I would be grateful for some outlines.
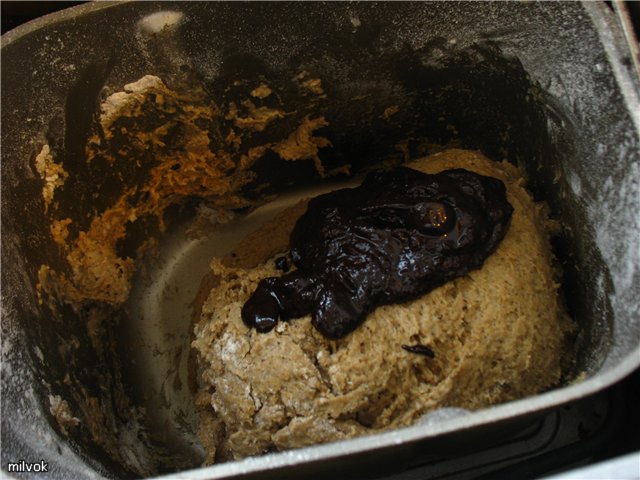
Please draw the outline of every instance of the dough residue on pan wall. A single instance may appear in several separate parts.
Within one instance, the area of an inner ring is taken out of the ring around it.
[[[294,78],[299,82],[301,87],[316,95],[321,96],[325,96],[325,92],[322,85],[322,80],[319,78],[313,78],[310,73],[306,71],[303,71]]]
[[[244,100],[241,105],[247,110],[246,117],[241,115],[235,102],[229,103],[229,112],[226,117],[229,120],[233,120],[235,124],[238,128],[248,129],[259,132],[263,131],[267,126],[270,123],[285,116],[285,114],[282,110],[270,108],[265,106],[256,107],[250,100]]]
[[[386,108],[381,116],[381,118],[385,119],[385,120],[389,121],[393,115],[397,114],[400,110],[399,106],[395,105]]]
[[[291,133],[286,139],[272,145],[270,148],[275,152],[283,159],[289,161],[313,159],[317,171],[324,176],[326,172],[318,155],[320,149],[332,145],[328,139],[314,135],[314,131],[324,126],[328,126],[328,122],[322,117],[311,119],[307,116],[300,125],[298,129]]]
[[[58,395],[49,395],[50,408],[50,412],[55,419],[61,429],[62,432],[66,434],[70,428],[76,427],[80,424],[80,420],[71,413],[70,407],[67,401],[63,399]]]
[[[262,99],[266,98],[271,95],[272,91],[270,87],[264,83],[261,83],[260,85],[250,92],[251,96],[255,97],[256,98]]]
[[[286,113],[283,105],[268,107],[256,104],[269,96],[266,84],[246,94],[246,99],[225,108],[196,83],[164,80],[154,75],[146,75],[106,97],[101,104],[81,159],[82,165],[62,165],[47,144],[34,159],[34,168],[42,180],[43,212],[49,223],[49,233],[61,257],[39,266],[36,290],[40,304],[47,306],[53,321],[63,323],[63,314],[71,308],[80,322],[85,322],[90,344],[102,368],[89,372],[99,389],[90,390],[72,374],[67,399],[55,400],[51,412],[63,433],[85,432],[115,461],[129,466],[142,477],[157,473],[151,453],[146,446],[145,413],[128,398],[120,373],[124,367],[116,353],[116,328],[130,294],[132,279],[166,227],[165,213],[169,207],[194,199],[200,200],[212,219],[229,219],[234,209],[251,208],[257,200],[248,200],[239,192],[256,177],[251,169],[262,156],[272,151],[286,156],[286,160],[311,161],[320,166],[318,151],[329,142],[316,134],[316,130],[328,124],[324,118],[305,118]],[[70,340],[61,342],[60,350],[71,372],[87,369],[77,364],[80,342]],[[267,144],[256,143],[251,136],[288,119],[287,128],[279,128]],[[65,209],[73,202],[81,206],[82,214],[71,213]],[[130,234],[137,228],[149,235],[131,241]],[[74,416],[68,410],[68,405],[74,405]],[[94,176],[90,180],[84,174],[85,170]],[[121,247],[129,242],[128,251]]]
[[[487,258],[482,268],[450,282],[416,300],[376,308],[359,328],[339,341],[326,340],[311,325],[309,316],[279,323],[274,330],[263,335],[243,325],[240,310],[262,278],[281,275],[273,259],[288,249],[288,233],[305,209],[304,202],[287,211],[242,241],[230,256],[212,261],[210,280],[203,295],[193,344],[199,360],[199,389],[197,400],[202,416],[201,439],[207,450],[209,463],[343,439],[413,424],[424,414],[442,406],[475,409],[532,395],[559,384],[569,349],[567,339],[573,328],[558,294],[558,274],[548,238],[554,223],[549,221],[545,204],[535,203],[525,189],[521,172],[511,164],[492,162],[475,151],[451,150],[408,164],[413,168],[432,174],[448,168],[463,168],[503,180],[514,212],[508,233],[495,252]],[[401,345],[427,345],[435,354],[434,358],[405,351]]]
[[[42,195],[44,202],[46,212],[53,200],[56,188],[63,186],[68,176],[68,174],[63,167],[63,165],[55,162],[49,145],[45,144],[35,159],[35,167],[40,177],[44,182],[42,189]]]
[[[283,110],[256,105],[248,99],[241,102],[244,109],[242,115],[234,102],[225,113],[200,89],[192,87],[185,91],[169,87],[157,76],[147,75],[123,87],[123,91],[110,94],[101,105],[97,132],[89,139],[86,149],[86,162],[96,162],[99,158],[117,168],[117,163],[126,161],[148,169],[145,181],[138,185],[126,187],[112,205],[94,216],[88,228],[73,235],[69,234],[70,219],[53,218],[51,230],[54,239],[65,251],[68,270],[58,271],[45,264],[40,267],[38,289],[40,297],[48,297],[49,303],[59,302],[78,306],[81,301],[96,301],[115,306],[124,304],[128,298],[136,259],[121,256],[115,247],[126,237],[128,226],[139,219],[151,216],[157,219],[161,232],[164,228],[163,217],[166,208],[190,198],[201,198],[211,207],[222,211],[251,206],[250,202],[237,192],[254,178],[250,167],[270,149],[287,161],[313,161],[319,173],[324,175],[325,171],[318,155],[320,149],[331,144],[327,139],[314,135],[314,131],[329,124],[323,117],[313,118],[305,117],[288,136],[272,142],[248,148],[245,152],[237,152],[243,141],[242,134],[230,128],[225,142],[215,143],[206,127],[226,118],[240,131],[263,131],[271,123],[285,117]],[[36,168],[45,182],[43,192],[46,209],[51,201],[55,187],[61,186],[68,175],[54,160],[46,144],[36,159]],[[265,84],[252,91],[253,97],[264,98],[271,92]]]

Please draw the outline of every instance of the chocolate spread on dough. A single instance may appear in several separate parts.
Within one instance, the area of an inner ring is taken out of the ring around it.
[[[432,175],[402,167],[386,172],[372,172],[358,188],[338,190],[312,199],[305,214],[299,219],[290,237],[291,257],[297,269],[282,276],[263,279],[242,309],[242,318],[246,325],[262,332],[270,331],[280,318],[285,320],[311,314],[314,327],[328,338],[337,339],[348,334],[364,321],[368,312],[379,305],[403,301],[422,295],[455,278],[481,267],[484,261],[496,248],[506,233],[513,209],[506,199],[504,183],[494,178],[483,176],[461,169],[449,170]]]

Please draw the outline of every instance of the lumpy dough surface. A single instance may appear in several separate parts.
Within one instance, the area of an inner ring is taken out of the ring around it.
[[[199,316],[193,344],[198,358],[198,392],[195,398],[203,419],[200,434],[209,463],[338,440],[409,425],[426,413],[440,407],[458,407],[472,410],[538,393],[558,384],[568,352],[567,334],[574,328],[559,299],[557,277],[549,241],[549,221],[545,205],[534,203],[516,166],[491,161],[477,152],[453,149],[407,164],[412,168],[431,174],[458,167],[503,180],[507,190],[507,199],[514,209],[509,229],[496,251],[485,260],[483,267],[445,284],[415,300],[376,308],[358,328],[340,340],[328,340],[312,327],[309,316],[280,323],[268,334],[245,327],[240,311],[262,278],[282,275],[275,265],[275,258],[288,250],[288,236],[305,207],[303,203],[285,212],[240,243],[232,255],[211,261],[212,272],[200,293]],[[409,352],[401,346],[424,346],[433,356]]]

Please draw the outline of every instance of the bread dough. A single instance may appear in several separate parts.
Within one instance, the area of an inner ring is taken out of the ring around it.
[[[244,326],[239,312],[261,278],[282,274],[275,267],[274,255],[287,251],[288,234],[304,209],[304,203],[288,210],[240,243],[230,257],[211,261],[212,274],[205,283],[209,296],[202,302],[193,345],[197,353],[199,389],[196,398],[202,417],[201,437],[209,463],[343,439],[412,424],[428,412],[443,406],[474,409],[533,395],[558,384],[569,351],[567,337],[573,326],[560,301],[553,255],[549,243],[550,222],[544,204],[534,202],[526,190],[520,170],[507,162],[495,163],[477,152],[456,149],[441,152],[407,165],[430,174],[452,168],[463,168],[502,180],[507,188],[507,197],[514,209],[510,228],[496,251],[487,258],[482,268],[450,282],[414,301],[378,307],[356,331],[337,341],[327,340],[311,326],[309,317],[279,323],[271,333],[262,334]],[[406,351],[401,345],[426,344],[435,354],[435,358]]]

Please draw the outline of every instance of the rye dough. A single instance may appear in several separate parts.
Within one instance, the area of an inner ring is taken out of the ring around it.
[[[198,315],[193,344],[198,362],[196,400],[202,419],[200,436],[207,453],[207,463],[237,459],[270,451],[297,448],[410,425],[429,411],[446,406],[473,410],[539,393],[558,384],[569,349],[567,339],[573,328],[558,295],[558,277],[549,242],[550,223],[545,205],[534,203],[524,184],[520,171],[511,164],[492,162],[478,152],[453,149],[408,164],[411,168],[430,173],[452,168],[463,168],[503,180],[514,211],[509,230],[496,251],[487,258],[482,268],[448,283],[414,301],[376,308],[359,328],[338,342],[325,339],[311,325],[309,316],[282,323],[265,335],[244,326],[239,312],[261,278],[280,275],[274,264],[274,257],[288,249],[288,236],[296,220],[305,210],[305,202],[291,208],[243,240],[230,256],[212,259],[211,270],[196,301]],[[435,358],[404,351],[402,344],[427,344],[435,353]]]

